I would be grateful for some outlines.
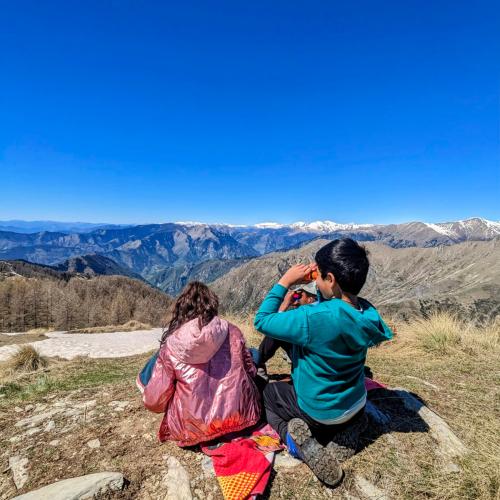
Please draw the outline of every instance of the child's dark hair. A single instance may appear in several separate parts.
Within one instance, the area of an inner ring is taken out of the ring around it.
[[[219,300],[216,294],[212,291],[204,284],[197,281],[193,281],[186,286],[174,304],[171,318],[168,327],[164,328],[162,337],[161,344],[165,343],[167,337],[184,324],[194,319],[198,318],[200,328],[207,325],[218,314]]]
[[[322,277],[324,280],[328,273],[332,273],[340,287],[343,291],[357,295],[360,291],[365,283],[369,267],[369,263],[366,249],[350,238],[338,239],[331,242],[322,247],[316,254],[315,259]]]

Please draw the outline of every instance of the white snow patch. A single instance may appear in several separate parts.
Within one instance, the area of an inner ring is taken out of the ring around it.
[[[278,229],[284,227],[285,227],[285,225],[274,222],[265,222],[256,224],[255,225],[254,227],[264,229]]]
[[[426,226],[440,234],[446,235],[446,236],[450,237],[457,236],[444,224],[424,223]]]
[[[49,357],[58,356],[64,359],[72,359],[79,356],[87,356],[91,358],[114,358],[131,356],[151,351],[159,347],[159,343],[162,333],[160,328],[128,332],[113,332],[97,334],[71,334],[58,332],[46,333],[48,339],[27,343],[36,349],[41,355]],[[0,361],[6,360],[18,350],[19,345],[7,345],[0,348]]]

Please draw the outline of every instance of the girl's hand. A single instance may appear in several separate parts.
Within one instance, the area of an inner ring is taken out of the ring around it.
[[[288,288],[293,285],[308,282],[310,281],[309,277],[310,273],[317,267],[313,264],[296,264],[289,269],[282,277],[279,281],[279,283],[286,288]]]

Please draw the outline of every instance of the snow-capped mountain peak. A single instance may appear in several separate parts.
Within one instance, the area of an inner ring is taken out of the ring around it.
[[[286,226],[282,225],[284,224],[280,224],[275,222],[264,222],[256,224],[255,223],[254,227],[262,229],[279,229]]]
[[[451,222],[432,224],[425,224],[429,227],[440,233],[452,238],[460,239],[481,238],[479,239],[500,236],[500,222],[496,221],[493,221],[478,217],[474,217],[467,219]]]
[[[294,223],[287,225],[272,223],[256,224],[255,227],[272,229],[273,228],[288,228],[299,231],[319,233],[330,233],[345,230],[351,230],[370,227],[373,225],[369,224],[339,223],[333,221],[327,220],[322,221],[318,220],[309,223],[302,221],[298,221]]]

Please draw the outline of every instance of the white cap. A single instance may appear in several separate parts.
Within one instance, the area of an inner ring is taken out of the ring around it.
[[[297,291],[302,290],[311,295],[316,296],[317,294],[317,288],[316,283],[317,282],[313,281],[312,282],[304,284],[299,285],[296,289]]]

